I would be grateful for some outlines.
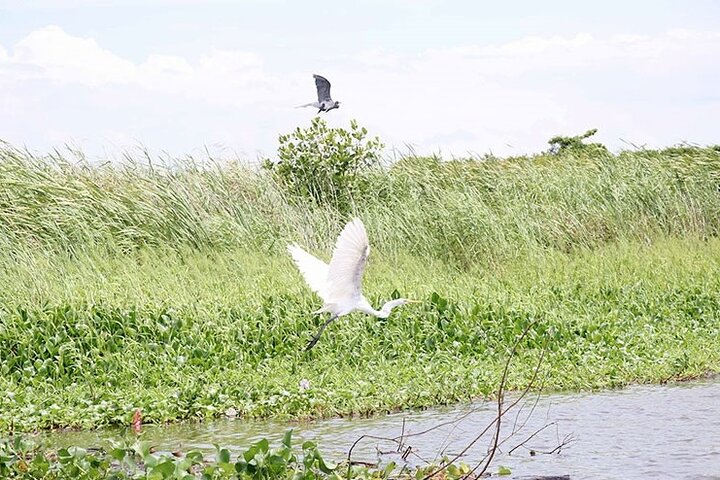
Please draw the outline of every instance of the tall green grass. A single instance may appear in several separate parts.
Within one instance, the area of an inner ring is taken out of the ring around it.
[[[369,194],[355,200],[353,214],[361,216],[372,233],[376,248],[387,253],[428,256],[468,264],[492,261],[523,251],[548,248],[565,250],[597,246],[616,240],[647,241],[657,236],[715,236],[720,224],[720,151],[710,148],[625,152],[618,155],[572,156],[541,155],[506,159],[440,161],[436,158],[407,157],[388,168],[375,170],[369,175],[372,188]],[[0,237],[9,242],[64,250],[97,245],[132,249],[145,246],[209,248],[238,247],[277,253],[283,251],[285,242],[298,240],[313,246],[327,248],[346,219],[331,208],[288,197],[270,175],[238,163],[181,159],[161,165],[151,160],[126,158],[123,162],[92,165],[81,158],[66,158],[57,154],[40,158],[5,145],[0,146]]]
[[[548,388],[599,388],[634,382],[689,377],[720,368],[720,242],[716,237],[720,215],[720,154],[713,148],[624,153],[597,157],[537,155],[533,157],[442,162],[433,158],[407,158],[386,169],[370,172],[374,192],[356,200],[353,213],[365,221],[373,248],[364,288],[373,304],[397,292],[424,302],[404,307],[385,321],[357,314],[336,321],[309,355],[302,350],[320,320],[310,315],[319,305],[284,252],[287,242],[298,241],[327,258],[334,239],[347,218],[331,208],[288,197],[270,176],[235,163],[180,161],[162,167],[150,161],[98,165],[61,156],[36,157],[6,145],[0,151],[0,385],[0,430],[127,423],[137,407],[150,422],[214,416],[233,406],[241,415],[293,417],[373,412],[456,401],[493,392],[515,336],[531,322],[536,322],[509,379],[509,387],[523,387],[544,344],[548,349],[543,375]],[[310,390],[298,388],[301,379],[310,379]]]

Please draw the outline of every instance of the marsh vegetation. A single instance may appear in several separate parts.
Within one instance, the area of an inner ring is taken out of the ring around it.
[[[122,162],[95,164],[71,154],[34,155],[6,144],[0,146],[0,386],[0,427],[4,431],[127,424],[137,408],[148,422],[214,417],[232,408],[239,416],[292,418],[371,413],[461,401],[494,393],[513,340],[532,322],[506,386],[521,389],[532,375],[537,352],[549,337],[543,371],[545,389],[596,389],[636,382],[657,382],[720,370],[720,152],[717,148],[684,147],[611,153],[599,148],[585,149],[573,143],[550,152],[518,158],[483,157],[445,161],[432,157],[405,157],[387,166],[368,157],[342,181],[353,186],[335,192],[332,181],[304,190],[289,190],[275,167],[253,168],[231,161],[186,159],[162,160],[129,155]],[[333,324],[319,344],[307,355],[302,349],[320,321],[308,313],[320,306],[285,254],[285,245],[296,240],[328,259],[332,240],[350,215],[363,218],[373,247],[364,287],[371,303],[397,295],[424,300],[382,320],[355,314]],[[370,148],[360,128],[347,148]]]

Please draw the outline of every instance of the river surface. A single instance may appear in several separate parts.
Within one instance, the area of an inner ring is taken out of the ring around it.
[[[520,478],[531,475],[568,475],[574,479],[720,479],[720,376],[696,381],[654,386],[636,386],[597,393],[527,395],[502,418],[500,440],[506,439],[494,457],[489,471],[496,473],[501,465],[509,468],[513,474],[504,478]],[[482,402],[364,418],[345,418],[293,423],[266,421],[222,420],[200,423],[186,423],[167,426],[145,426],[143,438],[151,441],[162,451],[187,451],[193,449],[214,452],[214,443],[231,448],[236,454],[261,438],[267,438],[276,446],[287,429],[294,428],[296,441],[315,440],[326,458],[336,460],[347,459],[349,447],[363,435],[391,438],[404,437],[400,443],[370,438],[360,441],[353,451],[352,459],[371,463],[395,461],[416,464],[458,454],[494,420],[497,410],[497,402]],[[120,430],[50,433],[44,436],[56,445],[107,445],[108,439],[120,437]],[[492,427],[459,460],[474,466],[486,455],[494,431]],[[506,397],[504,405],[509,406],[517,397]]]

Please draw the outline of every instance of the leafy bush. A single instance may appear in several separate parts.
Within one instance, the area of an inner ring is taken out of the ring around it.
[[[56,452],[43,451],[37,444],[19,437],[0,441],[0,474],[2,478],[35,479],[39,478],[56,479],[184,479],[226,479],[263,480],[281,479],[310,480],[333,477],[337,466],[324,460],[315,443],[307,441],[302,444],[302,454],[298,455],[292,443],[292,429],[285,433],[281,447],[271,449],[268,440],[263,439],[253,444],[233,462],[228,449],[217,446],[215,458],[205,459],[200,451],[191,451],[178,459],[166,454],[155,454],[148,441],[136,441],[106,449],[88,449],[75,446],[61,449]],[[350,478],[361,477],[363,472],[350,470]]]
[[[368,180],[365,174],[372,167],[378,164],[383,145],[378,137],[368,139],[366,128],[358,126],[357,121],[351,120],[350,130],[339,128],[329,128],[323,119],[315,117],[308,129],[297,128],[293,133],[279,136],[278,162],[264,161],[264,168],[271,171],[279,182],[288,192],[303,199],[309,198],[321,204],[331,204],[344,211],[349,207],[353,196],[366,190]]]
[[[547,141],[550,145],[549,153],[553,154],[578,153],[590,154],[595,153],[608,154],[609,152],[607,148],[601,143],[583,143],[583,140],[588,138],[598,133],[596,128],[587,131],[581,135],[571,137],[561,136],[556,136]]]
[[[55,451],[47,451],[32,441],[19,437],[0,441],[0,475],[4,478],[20,479],[77,480],[131,480],[135,479],[170,480],[356,480],[403,478],[408,480],[421,477],[432,472],[442,472],[435,477],[456,480],[470,473],[470,467],[462,462],[455,464],[447,457],[443,457],[441,463],[430,463],[411,468],[403,468],[399,473],[395,461],[381,466],[338,465],[324,460],[315,442],[303,441],[301,453],[292,442],[292,430],[287,430],[279,447],[271,448],[269,441],[263,438],[238,455],[234,461],[229,449],[215,445],[215,455],[206,458],[201,452],[196,450],[174,455],[154,453],[149,441],[131,440],[108,449],[72,446]]]

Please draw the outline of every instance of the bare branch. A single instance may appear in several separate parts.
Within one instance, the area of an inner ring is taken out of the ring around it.
[[[508,455],[510,455],[517,449],[524,446],[525,444],[537,435],[543,431],[551,426],[556,425],[556,424],[557,423],[553,422],[552,423],[544,425],[544,426],[537,430],[522,442],[511,449],[508,453]]]
[[[407,433],[406,419],[403,417],[400,435],[392,438],[370,435],[363,435],[354,442],[348,452],[348,464],[352,463],[352,455],[355,448],[362,440],[371,439],[388,442],[395,445],[394,451],[382,451],[377,448],[378,454],[399,454],[401,459],[406,462],[411,455],[429,465],[436,465],[433,470],[424,476],[422,480],[429,480],[437,475],[466,455],[473,446],[492,429],[493,435],[487,453],[471,470],[463,475],[463,479],[477,478],[486,474],[493,459],[500,450],[501,446],[523,431],[538,406],[544,380],[539,380],[541,368],[547,352],[548,336],[544,340],[530,379],[525,387],[508,405],[505,401],[510,368],[518,353],[520,346],[537,322],[535,319],[527,324],[515,341],[505,362],[497,392],[497,403],[495,416],[464,448],[448,457],[444,454],[446,443],[461,421],[472,414],[485,409],[485,405],[472,408],[453,419],[437,424],[418,432]],[[413,446],[406,444],[409,438],[421,436],[447,426],[452,426],[451,432],[446,437],[437,455],[444,455],[439,464],[428,462],[419,455]],[[574,441],[573,435],[567,435],[561,442],[558,434],[558,445],[550,451],[542,451],[529,447],[528,443],[553,425],[558,431],[557,422],[549,422],[530,434],[508,452],[508,456],[520,448],[529,449],[531,456],[540,453],[546,454],[559,453],[565,447]],[[520,404],[510,434],[502,438],[502,420],[505,415]],[[534,399],[526,400],[527,394],[535,388],[539,389]],[[524,410],[530,404],[529,411]],[[520,420],[525,411],[526,415]],[[350,471],[348,465],[348,476]]]

